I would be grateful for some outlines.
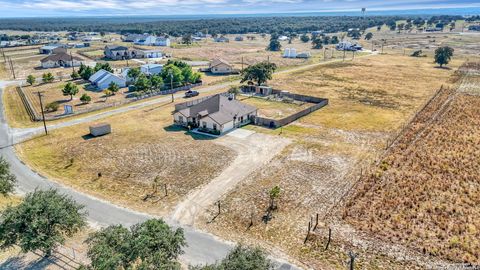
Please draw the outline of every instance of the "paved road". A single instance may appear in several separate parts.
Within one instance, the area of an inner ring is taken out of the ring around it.
[[[94,225],[103,226],[114,224],[121,224],[128,226],[141,222],[152,217],[148,215],[113,205],[110,203],[82,193],[49,180],[37,174],[19,160],[12,146],[13,141],[13,137],[4,115],[3,103],[0,100],[0,155],[4,157],[11,165],[11,170],[16,176],[18,180],[18,192],[23,193],[30,192],[36,189],[42,189],[55,188],[73,198],[79,203],[86,206],[89,221]],[[181,260],[188,264],[196,265],[201,264],[212,263],[221,259],[228,253],[233,244],[218,239],[209,234],[197,231],[191,227],[183,227],[188,245]],[[278,260],[278,269],[286,270],[291,269],[300,269],[296,267]],[[3,94],[3,87],[5,83],[0,82],[0,98]],[[134,109],[143,106],[149,105],[135,104],[135,108],[129,108],[128,110]],[[170,224],[175,227],[179,225],[169,220],[165,220]],[[76,124],[70,121],[68,125]],[[82,122],[82,119],[77,120]]]

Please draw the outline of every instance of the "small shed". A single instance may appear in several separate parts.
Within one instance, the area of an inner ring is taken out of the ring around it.
[[[96,124],[89,127],[90,133],[92,136],[96,137],[106,135],[111,133],[111,125],[107,123],[98,123],[100,124]]]

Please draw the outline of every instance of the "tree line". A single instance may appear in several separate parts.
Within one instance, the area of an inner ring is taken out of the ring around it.
[[[397,16],[369,16],[365,18],[357,16],[305,16],[281,17],[253,17],[175,20],[166,20],[158,18],[151,18],[147,19],[138,17],[124,18],[13,18],[0,19],[0,29],[5,29],[31,31],[69,31],[137,33],[167,34],[173,36],[181,36],[187,34],[193,34],[199,31],[207,31],[211,34],[242,34],[254,32],[263,33],[276,33],[281,34],[297,32],[303,33],[320,30],[329,33],[345,31],[353,27],[363,29],[383,25],[390,21],[395,21],[408,18]]]

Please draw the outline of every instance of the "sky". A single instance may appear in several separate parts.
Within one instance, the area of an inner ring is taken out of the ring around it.
[[[214,14],[250,14],[283,13],[357,11],[364,7],[369,11],[397,10],[401,11],[419,9],[462,8],[480,8],[480,0],[370,0],[100,0],[0,0],[0,17],[32,17],[55,16],[103,16],[148,15],[191,15]]]

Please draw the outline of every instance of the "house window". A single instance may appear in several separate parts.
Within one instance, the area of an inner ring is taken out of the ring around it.
[[[183,123],[183,116],[179,116],[178,119],[180,123]]]
[[[244,116],[240,117],[240,122],[243,123],[244,121],[243,117]]]
[[[213,126],[213,130],[215,130],[216,132],[217,128],[217,126],[214,122]]]
[[[207,123],[203,121],[202,124],[203,128],[207,128]]]

